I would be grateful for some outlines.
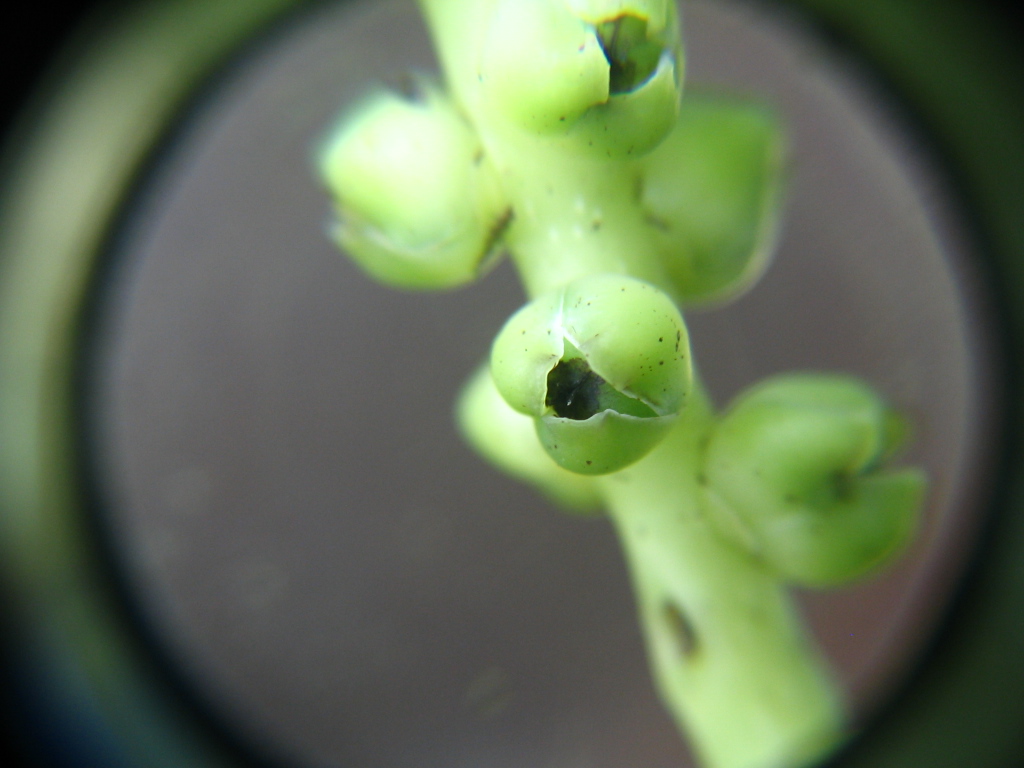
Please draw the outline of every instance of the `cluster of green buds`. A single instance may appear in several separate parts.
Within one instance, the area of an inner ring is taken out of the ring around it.
[[[530,405],[509,401],[513,408],[536,419],[541,444],[560,466],[588,474],[610,473],[643,456],[665,434],[690,383],[685,328],[675,306],[719,299],[748,286],[767,260],[777,215],[783,139],[777,118],[765,107],[721,96],[694,96],[681,101],[683,59],[676,5],[665,0],[426,0],[423,4],[441,48],[451,93],[421,78],[412,94],[377,93],[351,109],[320,155],[321,175],[337,204],[336,241],[373,277],[401,288],[451,288],[477,279],[505,252],[511,252],[534,302],[510,322],[533,339],[549,339],[552,345],[529,352],[539,370],[528,374],[539,389]],[[652,344],[652,360],[670,344],[679,357],[660,359],[660,377],[672,380],[672,397],[652,397],[629,388],[648,379],[646,353],[632,356],[636,369],[626,374],[605,342],[596,355],[578,347],[552,307],[561,306],[568,286],[602,273],[632,279],[629,300],[610,302],[590,295],[574,312],[572,324],[631,327],[622,349]],[[554,388],[600,389],[599,410],[583,418],[565,411]],[[520,388],[524,358],[494,355],[497,390],[506,396]],[[637,313],[638,302],[660,307],[658,313]],[[632,301],[637,281],[644,281],[642,298]]]
[[[907,429],[869,387],[849,377],[805,374],[773,379],[747,392],[721,417],[713,414],[694,374],[682,308],[731,299],[754,284],[770,258],[780,217],[786,149],[781,120],[768,105],[715,93],[682,93],[684,61],[678,12],[674,0],[419,0],[442,63],[444,86],[421,78],[411,93],[377,92],[348,111],[319,155],[319,172],[336,205],[336,242],[373,278],[405,289],[448,289],[477,280],[504,254],[511,255],[529,298],[498,333],[489,358],[464,390],[457,413],[466,438],[495,464],[571,507],[606,505],[613,516],[661,514],[667,541],[695,540],[714,530],[699,557],[738,564],[725,584],[718,575],[638,575],[638,591],[665,591],[676,608],[691,602],[688,594],[714,594],[727,605],[745,592],[773,594],[774,584],[835,585],[862,576],[899,552],[912,535],[926,484],[920,471],[885,468]],[[695,711],[671,700],[710,695],[690,690],[689,674],[659,666],[662,693],[684,720]],[[772,618],[782,657],[807,656],[786,608]],[[652,486],[635,492],[640,499],[672,498],[672,504],[646,503],[642,510],[602,480],[626,472]],[[812,683],[800,690],[807,710],[830,711]],[[710,725],[704,735],[707,754],[732,754]],[[724,690],[740,684],[725,670],[711,675]],[[703,628],[702,605],[690,607],[694,633]],[[679,533],[695,509],[703,527]],[[811,660],[793,679],[816,680]],[[651,552],[650,562],[671,562],[672,556]],[[687,579],[714,582],[692,590]],[[658,637],[658,619],[651,619],[649,634]]]

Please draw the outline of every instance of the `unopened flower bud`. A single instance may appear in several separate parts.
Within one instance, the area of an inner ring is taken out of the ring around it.
[[[724,416],[708,442],[704,468],[706,512],[724,534],[749,547],[789,581],[806,586],[828,586],[850,581],[883,563],[906,544],[914,531],[925,488],[924,474],[916,469],[889,469],[883,465],[905,432],[904,424],[869,387],[846,375],[793,374],[770,379],[739,398]]]
[[[619,275],[603,274],[579,279],[528,304],[509,320],[493,344],[491,366],[496,387],[512,408],[535,418],[541,443],[555,461],[568,470],[585,474],[603,474],[621,469],[649,452],[667,433],[684,403],[691,381],[689,346],[685,326],[677,308],[663,292],[644,282]]]
[[[641,202],[665,268],[680,298],[689,305],[730,298],[753,284],[765,268],[774,249],[780,211],[784,147],[780,122],[773,112],[758,103],[719,96],[688,93],[673,131],[643,162]]]
[[[344,123],[321,155],[321,176],[335,199],[341,218],[335,235],[339,244],[364,269],[382,282],[409,288],[444,288],[463,284],[476,278],[492,253],[508,213],[493,172],[476,135],[447,98],[435,88],[426,85],[421,99],[407,99],[385,91],[365,101]]]
[[[483,51],[480,78],[488,103],[521,129],[538,134],[569,137],[566,148],[595,156],[617,158],[643,155],[659,143],[671,130],[678,112],[683,74],[683,60],[675,4],[666,0],[625,1],[555,0],[498,0]]]

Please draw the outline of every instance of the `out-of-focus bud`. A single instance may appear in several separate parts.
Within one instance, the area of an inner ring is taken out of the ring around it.
[[[683,59],[675,3],[665,1],[619,2],[576,0],[499,0],[482,50],[481,83],[488,104],[517,126],[535,134],[570,137],[567,148],[602,157],[638,157],[658,144],[670,131],[678,112],[683,72]]]
[[[841,375],[793,374],[770,379],[743,395],[730,408],[712,434],[706,450],[704,470],[706,512],[724,534],[753,550],[787,580],[804,586],[829,586],[851,581],[887,561],[909,541],[916,525],[927,481],[918,469],[888,469],[882,465],[902,439],[907,426],[860,380]]]
[[[680,312],[665,294],[645,282],[618,275],[602,274],[579,279],[528,304],[510,319],[498,336],[492,349],[491,368],[497,389],[512,408],[535,418],[541,444],[561,467],[583,474],[603,474],[616,471],[641,458],[663,439],[683,405],[692,380],[687,333]]]
[[[384,91],[366,100],[344,121],[320,154],[320,174],[335,200],[341,218],[334,234],[338,243],[363,269],[382,282],[406,288],[431,289],[457,286],[474,280],[495,250],[508,211],[493,170],[476,135],[449,100],[435,87],[423,84],[421,97],[409,99]]]
[[[607,101],[609,91],[609,66],[593,27],[570,12],[563,3],[556,0],[498,0],[483,49],[481,68],[482,87],[487,96],[487,102],[521,128],[541,134],[564,133],[590,106]]]
[[[783,131],[778,117],[769,109],[757,103],[724,97],[688,93],[682,104],[678,122],[669,137],[644,160],[642,201],[657,249],[682,301],[691,304],[728,299],[753,284],[765,269],[774,248],[779,219],[784,157]]]
[[[581,475],[567,471],[554,462],[538,442],[533,420],[511,408],[495,388],[489,367],[485,365],[476,372],[463,389],[457,404],[457,422],[464,437],[471,446],[498,468],[517,478],[533,485],[557,503],[579,512],[595,511],[600,503],[600,496],[594,481]]]

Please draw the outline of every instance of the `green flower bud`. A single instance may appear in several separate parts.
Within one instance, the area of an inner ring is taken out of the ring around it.
[[[850,581],[884,563],[911,539],[925,492],[925,477],[918,469],[886,469],[882,465],[902,439],[907,427],[866,385],[848,376],[818,374],[793,374],[770,379],[738,398],[709,437],[704,464],[705,511],[724,534],[754,550],[784,578],[804,586],[828,586]]]
[[[681,299],[689,304],[729,298],[753,284],[765,268],[774,247],[779,218],[784,145],[780,123],[774,112],[756,103],[717,96],[687,94],[676,125],[669,137],[643,161],[642,203],[652,228],[653,239]]]
[[[481,77],[482,86],[491,104],[519,127],[538,133],[564,133],[590,106],[606,101],[609,93],[609,66],[593,26],[572,14],[563,3],[550,0],[499,0],[482,51]]]
[[[667,433],[684,403],[692,379],[687,332],[678,309],[664,293],[642,281],[618,275],[602,274],[579,279],[526,305],[507,322],[492,347],[491,369],[498,391],[512,408],[535,419],[541,444],[562,468],[584,474],[605,474],[622,468],[646,455]]]
[[[589,154],[613,158],[638,157],[651,151],[671,132],[679,112],[684,70],[683,52],[675,3],[665,0],[572,0],[579,14],[593,21],[610,66],[610,99],[605,103],[594,107],[574,126],[570,134],[575,145]]]
[[[508,216],[496,177],[473,130],[438,89],[425,84],[421,99],[409,100],[384,91],[368,99],[343,122],[320,156],[321,177],[335,198],[341,221],[335,232],[336,241],[363,268],[380,281],[407,288],[446,288],[473,281],[489,261]]]
[[[595,510],[600,505],[600,495],[593,479],[567,471],[554,462],[538,443],[535,427],[532,419],[512,409],[500,395],[494,385],[489,366],[483,365],[471,378],[462,391],[457,404],[457,422],[466,441],[484,457],[497,467],[510,475],[533,485],[554,501],[575,511],[586,512]]]
[[[657,147],[670,133],[676,122],[680,106],[681,84],[677,57],[666,51],[658,58],[656,66],[648,78],[631,89],[613,94],[606,103],[594,106],[573,127],[569,134],[574,146],[589,154],[615,159],[642,156]]]
[[[499,0],[483,49],[481,82],[490,104],[521,129],[540,134],[570,136],[570,145],[590,154],[606,157],[638,156],[652,148],[668,134],[677,116],[682,79],[682,52],[674,3],[658,0],[639,2],[588,2],[584,0]]]

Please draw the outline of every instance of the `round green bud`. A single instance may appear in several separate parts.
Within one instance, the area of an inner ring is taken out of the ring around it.
[[[829,586],[851,581],[886,562],[909,541],[916,525],[926,486],[924,474],[916,469],[887,469],[882,465],[902,439],[907,426],[870,388],[850,376],[817,374],[792,374],[769,379],[738,398],[716,426],[707,445],[703,471],[704,509],[723,534],[755,551],[786,580],[805,586]]]
[[[596,510],[600,503],[600,494],[593,480],[565,470],[553,461],[538,442],[534,424],[532,419],[512,409],[501,396],[494,385],[489,366],[485,365],[478,369],[464,387],[457,402],[457,423],[466,441],[486,459],[510,475],[533,485],[554,501],[574,511],[585,512]]]
[[[692,378],[688,339],[683,319],[673,302],[660,290],[642,281],[620,275],[602,274],[579,279],[526,305],[505,324],[492,347],[491,368],[497,390],[512,408],[535,419],[541,444],[562,468],[585,474],[605,474],[622,468],[645,456],[667,433],[684,403]]]
[[[575,124],[569,134],[573,146],[586,154],[615,159],[640,157],[657,147],[670,132],[677,119],[681,92],[674,58],[663,54],[652,76],[636,89],[612,95],[607,102],[593,107]]]
[[[564,133],[590,106],[606,101],[609,94],[609,66],[593,26],[572,14],[562,2],[547,0],[498,0],[482,51],[481,86],[490,104],[519,127],[538,133]]]
[[[447,288],[475,280],[496,249],[499,234],[509,215],[495,174],[474,131],[438,89],[424,83],[421,98],[408,99],[385,91],[366,99],[342,123],[320,154],[320,175],[335,199],[340,219],[334,235],[340,246],[363,268],[380,281],[406,288]]]
[[[760,104],[719,96],[688,94],[682,104],[679,119],[668,138],[643,161],[642,204],[651,227],[652,238],[678,294],[685,303],[703,303],[731,298],[754,283],[762,273],[774,249],[779,218],[784,156],[783,130],[775,113]]]
[[[638,156],[650,150],[670,132],[678,111],[682,80],[682,51],[674,3],[658,0],[643,2],[595,2],[552,0],[498,0],[485,42],[480,73],[482,90],[491,106],[520,128],[542,135],[569,136],[569,147],[602,157]]]
[[[609,66],[609,99],[604,103],[595,105],[568,133],[573,145],[587,154],[607,158],[639,157],[649,152],[670,133],[678,115],[683,82],[683,50],[676,4],[671,0],[568,0],[573,11],[593,24]]]
[[[603,2],[599,6],[623,6],[625,10],[597,21],[595,29],[609,64],[609,97],[607,102],[593,106],[572,127],[569,134],[573,146],[587,154],[610,158],[639,157],[651,151],[669,135],[677,120],[680,107],[684,70],[682,46],[674,3],[621,3]],[[647,10],[660,11],[653,22],[639,10],[639,6],[652,6]]]

